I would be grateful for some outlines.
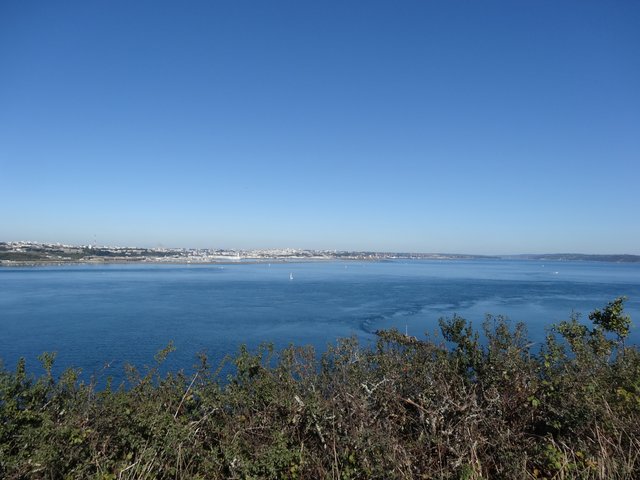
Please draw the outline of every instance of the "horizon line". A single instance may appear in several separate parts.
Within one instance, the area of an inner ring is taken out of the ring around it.
[[[295,251],[318,252],[351,253],[388,254],[421,255],[461,256],[484,257],[488,258],[499,257],[553,256],[585,256],[596,257],[601,256],[640,257],[640,254],[622,253],[588,253],[563,251],[547,252],[497,253],[491,254],[439,252],[391,250],[349,249],[314,248],[284,247],[263,247],[241,248],[215,247],[188,247],[162,246],[148,247],[136,245],[114,245],[78,244],[59,242],[49,242],[30,240],[1,240],[0,244],[12,244],[19,243],[39,245],[55,245],[79,248],[98,248],[133,249],[158,250],[162,249],[177,250],[209,250],[242,252],[278,250],[284,251],[291,250]]]

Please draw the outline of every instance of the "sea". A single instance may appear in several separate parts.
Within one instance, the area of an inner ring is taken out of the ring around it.
[[[338,261],[188,265],[138,264],[118,265],[79,265],[0,268],[0,357],[5,369],[14,369],[19,357],[24,357],[31,372],[39,372],[37,356],[44,352],[56,352],[55,373],[70,367],[81,369],[85,378],[122,380],[125,363],[143,370],[154,363],[154,354],[171,342],[175,347],[164,368],[192,372],[199,353],[206,353],[214,367],[228,355],[236,354],[242,344],[254,349],[264,341],[280,348],[292,344],[313,346],[320,354],[340,338],[355,337],[365,345],[375,342],[377,330],[393,328],[419,338],[436,333],[439,319],[457,314],[480,326],[487,315],[504,315],[514,322],[525,322],[531,340],[540,345],[551,325],[577,314],[587,323],[589,312],[620,296],[627,296],[626,310],[636,322],[640,322],[640,264],[595,262],[485,259],[455,260],[399,260],[368,262]],[[627,343],[640,344],[640,330],[634,325]]]

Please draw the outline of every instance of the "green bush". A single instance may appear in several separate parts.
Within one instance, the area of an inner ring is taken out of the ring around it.
[[[266,343],[253,352],[243,347],[231,362],[234,373],[220,379],[221,368],[213,371],[204,355],[192,375],[182,372],[160,375],[160,365],[173,349],[171,345],[157,355],[155,365],[143,372],[127,367],[128,385],[115,389],[82,382],[79,372],[70,369],[57,379],[51,374],[55,355],[46,353],[40,357],[45,373],[38,379],[27,373],[22,360],[13,372],[0,367],[0,477],[10,479],[111,479],[322,478],[367,479],[371,478],[500,479],[528,478],[623,479],[640,478],[640,354],[637,348],[624,345],[631,324],[620,297],[589,316],[590,324],[582,324],[577,316],[552,327],[542,347],[529,343],[524,325],[512,325],[507,318],[488,316],[479,330],[459,316],[440,320],[441,336],[419,340],[394,330],[379,332],[375,347],[362,347],[355,338],[341,339],[320,357],[309,347],[290,347],[278,352]]]

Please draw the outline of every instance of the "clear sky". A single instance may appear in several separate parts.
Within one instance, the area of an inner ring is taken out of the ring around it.
[[[546,252],[640,253],[640,2],[634,1],[428,1],[243,1],[0,1],[0,241],[25,240],[87,244],[228,248],[279,247],[494,254]]]

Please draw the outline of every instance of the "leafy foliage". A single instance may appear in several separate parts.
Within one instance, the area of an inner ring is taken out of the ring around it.
[[[154,365],[143,373],[128,366],[128,384],[99,390],[94,383],[83,383],[77,371],[69,370],[59,378],[52,377],[53,353],[40,356],[45,372],[39,379],[29,375],[22,360],[12,372],[0,367],[0,478],[17,479],[95,478],[99,479],[334,478],[353,479],[386,478],[484,479],[489,478],[631,479],[640,477],[640,357],[637,348],[623,345],[631,324],[620,297],[589,316],[592,325],[582,324],[576,316],[551,328],[545,344],[532,349],[523,324],[512,325],[507,318],[488,316],[479,331],[461,317],[440,320],[441,336],[419,340],[394,330],[380,332],[374,348],[364,348],[353,338],[342,339],[320,357],[312,349],[293,346],[278,352],[266,343],[253,352],[243,347],[232,361],[234,373],[223,379],[203,355],[193,373],[160,374],[160,365],[174,348],[170,345],[158,354]]]

